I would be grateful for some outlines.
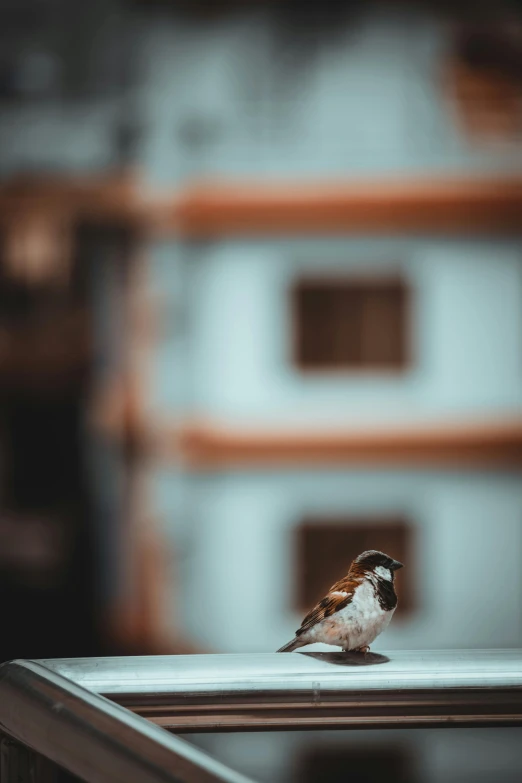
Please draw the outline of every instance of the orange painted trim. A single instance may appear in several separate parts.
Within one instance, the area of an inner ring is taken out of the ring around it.
[[[471,177],[425,176],[408,179],[345,180],[316,182],[252,181],[195,182],[175,192],[154,190],[135,172],[124,172],[103,177],[41,178],[16,179],[0,187],[0,223],[6,223],[26,212],[70,219],[87,218],[131,224],[144,236],[179,235],[186,238],[216,238],[230,236],[267,236],[326,235],[364,233],[389,235],[414,233],[451,234],[521,234],[522,176]]]
[[[483,423],[446,423],[427,425],[408,425],[369,430],[330,432],[308,431],[244,430],[212,426],[184,426],[177,435],[172,434],[170,440],[162,451],[165,457],[177,452],[183,456],[188,467],[194,470],[221,469],[246,469],[262,467],[290,467],[342,465],[384,467],[439,467],[453,469],[472,467],[496,468],[522,467],[522,419],[517,418],[510,421]]]
[[[388,234],[422,233],[445,234],[485,234],[522,233],[522,178],[497,177],[456,179],[425,176],[410,180],[388,180],[318,183],[203,183],[190,185],[162,209],[163,232],[173,231],[188,238],[208,238],[230,236],[297,235],[325,235],[355,233]]]

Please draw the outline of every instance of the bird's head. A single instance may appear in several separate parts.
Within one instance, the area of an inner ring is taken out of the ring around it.
[[[352,563],[352,568],[359,572],[372,573],[381,578],[393,582],[394,580],[395,572],[399,569],[403,567],[403,564],[382,552],[375,550],[368,550],[359,555]]]

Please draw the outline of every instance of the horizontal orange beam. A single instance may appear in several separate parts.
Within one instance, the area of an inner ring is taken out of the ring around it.
[[[509,421],[459,424],[450,422],[426,425],[405,425],[401,427],[335,432],[245,430],[212,426],[185,425],[176,436],[173,432],[161,451],[166,455],[177,451],[183,455],[188,466],[195,470],[239,468],[339,465],[398,467],[441,467],[455,469],[470,467],[522,467],[522,419],[518,418]]]
[[[296,235],[359,233],[395,234],[400,233],[520,233],[522,229],[522,178],[475,178],[457,179],[424,177],[410,180],[388,180],[318,183],[201,183],[187,186],[172,202],[170,209],[164,205],[162,213],[163,229],[175,231],[187,237],[206,238],[229,236]]]
[[[89,217],[106,221],[126,222],[151,235],[178,235],[189,238],[215,238],[230,236],[325,235],[353,233],[403,234],[408,233],[459,234],[522,234],[522,176],[472,177],[425,176],[407,179],[380,179],[356,181],[250,182],[200,182],[186,185],[179,190],[162,192],[151,188],[131,171],[115,175],[67,178],[35,178],[14,180],[0,187],[0,222],[18,217],[26,211],[52,215],[60,214],[70,218]]]

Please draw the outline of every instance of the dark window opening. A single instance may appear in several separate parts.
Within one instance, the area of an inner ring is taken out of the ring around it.
[[[292,298],[295,336],[294,357],[296,365],[303,370],[321,371],[330,370],[404,370],[408,363],[408,332],[409,292],[404,280],[395,279],[356,280],[301,280],[294,286]]]

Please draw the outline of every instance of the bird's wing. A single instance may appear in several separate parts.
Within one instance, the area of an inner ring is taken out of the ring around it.
[[[301,626],[296,633],[296,637],[301,635],[326,618],[346,607],[351,603],[356,585],[350,584],[346,578],[333,585],[329,592],[306,616],[302,622]]]

